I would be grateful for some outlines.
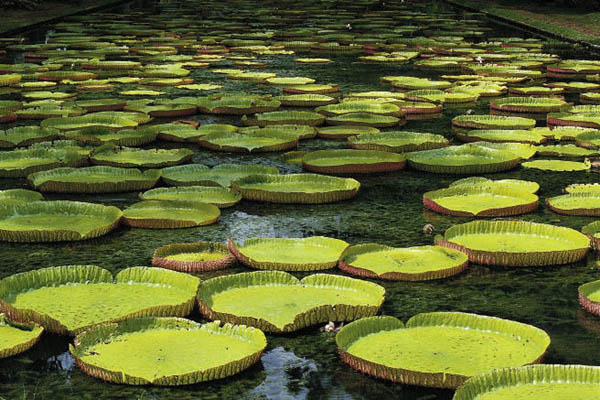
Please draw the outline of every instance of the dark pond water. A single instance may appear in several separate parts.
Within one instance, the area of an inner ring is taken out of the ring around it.
[[[252,237],[298,237],[317,235],[336,237],[353,244],[373,242],[395,246],[431,245],[432,237],[423,235],[422,226],[431,222],[439,232],[468,219],[447,217],[424,211],[421,196],[426,191],[445,187],[458,177],[447,175],[435,175],[406,170],[401,172],[357,178],[362,186],[358,197],[348,202],[326,205],[274,205],[244,201],[232,208],[223,210],[219,224],[199,228],[172,230],[120,229],[100,239],[79,243],[39,244],[0,244],[0,278],[19,272],[55,265],[96,264],[115,272],[130,266],[149,265],[154,248],[168,243],[201,240],[224,241],[229,237],[240,240]],[[339,360],[333,334],[322,332],[316,327],[292,335],[268,336],[269,345],[260,362],[250,369],[229,379],[186,387],[170,388],[131,387],[109,384],[87,376],[76,367],[68,352],[68,339],[48,334],[31,350],[21,355],[0,361],[0,398],[23,399],[353,399],[451,400],[453,392],[407,386],[374,379],[354,371]],[[435,311],[463,311],[507,318],[535,325],[547,331],[553,340],[545,362],[600,365],[600,319],[584,313],[577,303],[577,286],[599,278],[594,254],[579,264],[542,268],[495,268],[471,265],[468,271],[451,279],[423,283],[379,282],[388,290],[382,313],[405,320],[417,313]],[[294,55],[263,58],[270,65],[265,69],[281,76],[306,76],[341,87],[342,91],[390,90],[378,80],[385,75],[435,76],[406,66],[389,66],[356,63],[356,56],[326,55],[336,62],[326,66],[301,65],[294,62]],[[570,183],[598,182],[597,173],[556,173],[519,169],[508,173],[495,174],[493,178],[514,178],[538,181],[541,199],[559,194]],[[278,166],[283,172],[299,172],[301,167],[284,164],[278,154],[244,156],[209,152],[190,145],[196,151],[195,162],[212,166],[223,162],[262,163]],[[197,83],[214,82],[224,85],[224,91],[275,92],[265,86],[228,80],[205,69],[196,69],[191,74]],[[441,119],[409,122],[404,129],[442,134],[451,138],[450,118],[464,113],[465,109],[445,110]],[[542,207],[537,212],[524,216],[524,220],[552,223],[577,229],[590,222],[591,218],[559,216]],[[48,195],[48,199],[75,199],[114,205],[123,208],[137,200],[137,193],[94,196]],[[300,149],[343,148],[346,143],[313,139],[300,144]],[[240,119],[197,115],[191,118],[203,123],[220,122],[240,124]],[[26,180],[0,180],[0,189],[26,187]],[[481,101],[473,109],[478,113],[488,113],[488,103]],[[512,35],[516,33],[497,29],[488,35]],[[168,95],[174,97],[187,94],[170,89]],[[158,146],[166,148],[182,146],[159,142]],[[107,95],[86,95],[78,98],[101,98]],[[242,272],[242,268],[220,273]],[[201,274],[204,279],[218,274]],[[153,9],[139,8],[143,14]],[[197,313],[192,319],[202,320]]]

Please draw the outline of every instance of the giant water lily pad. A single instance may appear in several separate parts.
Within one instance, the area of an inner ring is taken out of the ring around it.
[[[334,150],[320,150],[307,153],[302,159],[303,168],[312,172],[331,174],[344,174],[385,172],[397,171],[403,169],[406,163],[405,156],[384,151],[370,150],[340,149]]]
[[[424,206],[431,210],[444,214],[459,216],[472,216],[485,217],[518,215],[534,211],[538,206],[538,196],[529,192],[499,187],[459,185],[450,188],[427,192],[423,196],[423,200]]]
[[[410,166],[416,169],[436,173],[470,174],[499,172],[512,169],[519,165],[522,157],[510,151],[496,149],[480,146],[476,144],[466,144],[459,146],[453,146],[430,150],[408,153],[407,158]]]
[[[238,203],[242,198],[241,194],[230,189],[222,187],[202,186],[183,186],[181,187],[158,188],[147,191],[140,195],[141,200],[174,200],[185,201],[202,202],[212,204],[220,208],[230,207]]]
[[[294,134],[282,132],[270,132],[253,131],[245,133],[230,132],[214,133],[202,136],[196,140],[200,145],[211,150],[231,152],[259,152],[282,151],[297,147],[299,138]]]
[[[547,206],[554,211],[561,214],[571,215],[600,216],[600,193],[589,192],[587,193],[570,193],[546,199]]]
[[[291,271],[312,271],[333,268],[342,253],[349,244],[341,240],[320,236],[302,238],[258,238],[248,239],[241,245],[230,239],[229,244],[230,251],[244,264],[253,268],[261,269]]]
[[[581,285],[578,289],[580,303],[585,310],[593,314],[600,316],[600,280]]]
[[[83,193],[106,193],[145,190],[154,186],[161,176],[160,170],[150,170],[142,171],[132,168],[122,168],[106,166],[93,166],[95,167],[75,168],[58,168],[46,171],[31,174],[28,177],[29,184],[37,190],[44,192]]]
[[[278,175],[280,171],[275,167],[257,164],[249,164],[245,165],[239,164],[221,164],[217,165],[211,169],[204,165],[198,164],[187,165],[165,168],[163,169],[162,180],[167,184],[173,186],[189,186],[193,185],[214,186],[221,186],[226,187],[230,186],[232,181],[252,175]]]
[[[179,271],[190,272],[200,272],[227,268],[235,264],[236,258],[230,253],[228,248],[225,244],[213,242],[204,242],[185,243],[177,243],[171,244],[157,248],[153,254],[152,265]]]
[[[559,112],[569,107],[569,103],[559,98],[547,97],[508,97],[506,98],[491,100],[490,105],[491,110],[496,110],[512,112],[546,113],[553,112]]]
[[[8,189],[6,190],[0,190],[0,205],[16,204],[43,200],[43,196],[39,193],[34,191],[23,189]]]
[[[581,233],[569,228],[523,221],[490,221],[480,220],[463,224],[455,225],[448,229],[443,236],[439,235],[434,239],[437,244],[463,251],[469,255],[469,260],[477,264],[512,266],[541,266],[572,263],[582,259],[587,254],[590,244],[590,239]]]
[[[0,240],[11,242],[46,242],[83,240],[98,237],[106,234],[118,226],[122,213],[117,207],[73,201],[34,201],[30,202],[4,205],[0,205]]]
[[[406,124],[406,120],[393,116],[360,112],[352,112],[327,118],[327,123],[331,125],[344,125],[367,126],[382,128]]]
[[[0,359],[8,357],[24,352],[33,346],[39,339],[44,329],[38,325],[33,323],[21,323],[9,320],[4,314],[0,314]]]
[[[513,142],[537,144],[541,143],[547,140],[545,135],[535,130],[521,130],[499,129],[494,129],[490,130],[486,129],[477,129],[469,131],[457,133],[457,138],[465,142],[476,141],[503,142]]]
[[[451,183],[450,187],[466,186],[470,187],[495,188],[505,188],[511,190],[524,191],[536,194],[540,187],[537,182],[513,179],[505,179],[493,180],[488,178],[475,176],[457,180]]]
[[[0,309],[13,315],[18,319],[35,321],[51,332],[63,334],[73,335],[100,323],[144,316],[186,316],[192,311],[195,301],[194,297],[200,280],[190,275],[158,268],[135,267],[121,270],[114,279],[109,271],[96,266],[61,266],[40,269],[16,274],[3,279],[0,283]]]
[[[268,332],[289,332],[327,321],[349,321],[366,316],[375,315],[383,302],[385,290],[381,286],[368,282],[336,275],[318,274],[308,276],[300,280],[287,273],[279,271],[257,271],[214,278],[203,282],[198,292],[198,299],[201,312],[210,319],[253,326]]]
[[[471,378],[455,393],[453,400],[500,400],[509,399],[584,400],[595,398],[600,392],[600,367],[577,365],[532,365],[522,367],[497,369]]]
[[[11,148],[19,146],[27,146],[39,142],[53,140],[60,138],[60,133],[58,130],[47,128],[43,128],[36,126],[22,126],[9,129],[5,131],[0,130],[0,148]]]
[[[319,113],[306,111],[276,111],[272,112],[268,112],[259,114],[256,115],[255,119],[248,119],[242,118],[242,121],[250,125],[255,125],[263,127],[270,125],[282,125],[286,124],[316,126],[321,125],[325,122],[325,117]]]
[[[583,171],[588,170],[592,167],[589,163],[585,162],[581,162],[561,160],[538,159],[531,161],[523,162],[522,165],[525,168],[540,169],[538,170],[551,171],[561,172],[574,171]]]
[[[150,143],[156,140],[158,133],[152,127],[135,129],[122,129],[117,131],[105,127],[101,128],[86,128],[67,131],[63,133],[65,137],[87,144],[99,145],[102,144],[111,144],[125,146],[139,146]]]
[[[475,129],[510,129],[514,130],[525,129],[530,129],[535,127],[536,121],[533,119],[517,117],[490,115],[461,115],[452,119],[452,128],[458,131],[467,131]]]
[[[447,139],[440,135],[427,133],[404,131],[393,131],[373,134],[368,133],[352,137],[348,139],[349,146],[355,149],[387,151],[399,153],[427,150],[435,149],[448,146],[449,143]]]
[[[181,201],[159,200],[144,200],[131,206],[124,210],[123,215],[123,222],[129,226],[141,228],[164,229],[183,228],[207,225],[214,223],[220,218],[220,212],[219,208],[212,204],[197,202]]]
[[[537,155],[545,156],[564,157],[585,157],[600,156],[600,150],[593,150],[580,147],[573,145],[546,145],[544,146],[537,146]]]
[[[0,152],[0,177],[16,178],[23,177],[35,172],[48,170],[59,167],[74,167],[83,163],[83,156],[72,150],[54,149],[37,149],[21,149],[3,152]]]
[[[339,268],[344,271],[359,276],[395,280],[418,281],[444,278],[455,275],[465,270],[468,264],[468,259],[467,255],[459,251],[438,246],[426,246],[403,248],[398,248],[377,244],[362,244],[346,248],[339,261]]]
[[[450,312],[422,313],[411,318],[406,324],[394,317],[377,317],[365,318],[347,325],[335,337],[342,359],[353,368],[373,376],[407,384],[455,389],[471,377],[498,368],[519,366],[540,362],[550,343],[550,338],[544,331],[530,325],[508,320],[473,314]]]
[[[48,128],[55,128],[64,131],[74,130],[88,128],[106,128],[114,130],[128,128],[133,128],[137,126],[138,122],[132,119],[126,117],[124,113],[114,113],[104,114],[96,113],[75,117],[71,117],[49,118],[42,121],[40,126]]]
[[[267,343],[264,333],[257,329],[244,326],[237,326],[226,324],[222,327],[218,321],[202,325],[196,322],[179,318],[136,318],[117,323],[104,324],[93,328],[78,335],[75,340],[75,345],[70,345],[70,351],[79,367],[88,374],[109,382],[133,385],[184,385],[224,378],[246,369],[258,361]],[[123,357],[123,354],[135,354],[135,357]]]
[[[194,151],[189,149],[145,149],[129,148],[123,147],[119,148],[108,146],[91,153],[90,160],[93,164],[104,165],[117,167],[158,168],[172,166],[184,163],[190,160],[194,156]]]
[[[361,183],[353,179],[332,177],[316,174],[291,174],[289,175],[255,175],[242,178],[232,182],[232,188],[241,193],[244,198],[250,200],[280,203],[302,203],[317,204],[335,202],[349,199],[357,195]]]

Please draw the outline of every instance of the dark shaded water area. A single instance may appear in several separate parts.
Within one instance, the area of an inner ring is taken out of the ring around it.
[[[0,244],[0,278],[19,272],[56,265],[99,265],[115,273],[126,267],[150,264],[154,248],[174,242],[242,240],[253,237],[298,237],[321,235],[342,239],[352,244],[372,242],[400,247],[432,244],[432,237],[424,235],[422,227],[431,222],[439,234],[452,225],[470,219],[444,216],[423,210],[422,199],[423,192],[448,186],[458,176],[429,174],[407,169],[396,173],[354,177],[361,182],[361,191],[355,199],[346,202],[322,205],[281,205],[243,201],[234,207],[222,210],[221,220],[215,225],[190,229],[162,230],[120,228],[107,236],[85,242],[42,244]],[[37,346],[24,354],[0,361],[0,398],[49,399],[321,399],[329,398],[360,399],[443,400],[452,399],[452,391],[413,387],[371,378],[354,371],[339,359],[333,335],[315,327],[290,335],[280,336],[268,335],[268,347],[259,364],[231,378],[185,387],[131,387],[106,383],[88,376],[77,368],[68,352],[68,339],[46,334]],[[581,311],[577,298],[577,286],[599,278],[595,254],[590,254],[586,260],[577,264],[540,268],[505,268],[471,265],[465,273],[450,279],[420,283],[378,281],[387,291],[382,313],[405,320],[418,313],[436,311],[462,311],[506,318],[534,325],[547,331],[552,340],[545,363],[600,365],[600,319]],[[298,55],[281,55],[257,59],[269,63],[266,72],[275,72],[280,76],[305,76],[340,87],[343,92],[391,89],[379,79],[386,75],[404,75],[439,78],[438,73],[428,73],[406,66],[392,66],[357,63],[357,57],[326,54],[335,63],[328,65],[302,65],[293,61]],[[487,177],[531,180],[540,183],[540,200],[560,194],[567,184],[598,182],[600,176],[593,172],[558,173],[519,169]],[[284,173],[301,171],[300,167],[283,163],[280,154],[248,155],[209,152],[192,145],[158,142],[151,147],[171,148],[188,147],[195,150],[194,162],[211,166],[222,163],[259,163],[277,166]],[[228,80],[206,69],[193,69],[191,76],[196,83],[221,83],[224,92],[279,93],[275,89],[253,83]],[[450,119],[466,112],[465,108],[445,110],[440,119],[408,122],[404,130],[436,133],[451,138]],[[46,199],[69,199],[102,203],[123,208],[137,201],[137,192],[102,195],[46,195]],[[549,223],[579,229],[594,219],[558,215],[542,206],[535,212],[519,218],[524,220]],[[345,142],[312,139],[300,143],[299,150],[347,147]],[[199,114],[190,118],[205,124],[225,122],[240,125],[239,117],[219,117]],[[0,189],[27,187],[25,179],[1,179]],[[470,106],[475,113],[488,114],[489,106],[486,100]],[[247,271],[239,266],[235,269],[198,275],[203,279],[222,274]],[[489,35],[497,36],[516,34],[507,29],[497,27]],[[165,89],[169,98],[190,94],[179,89]],[[90,94],[78,99],[105,98],[106,94]],[[20,54],[9,54],[6,59],[19,60]],[[43,41],[44,32],[35,32],[36,38]],[[232,62],[222,62],[219,67],[230,67]],[[191,319],[202,320],[197,311]]]

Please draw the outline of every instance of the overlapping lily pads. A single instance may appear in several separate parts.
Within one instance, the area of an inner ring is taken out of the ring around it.
[[[229,239],[229,249],[239,261],[252,268],[273,270],[292,271],[310,271],[328,269],[334,267],[348,243],[337,239],[320,236],[302,238],[259,238],[247,239],[243,245]]]
[[[78,335],[75,340],[75,345],[70,345],[70,351],[79,367],[88,374],[109,382],[133,385],[159,385],[163,386],[186,385],[228,377],[246,369],[258,361],[267,344],[265,336],[260,330],[244,326],[236,326],[228,324],[221,326],[219,322],[203,324],[180,318],[136,318],[117,323],[105,324],[94,327]],[[138,355],[135,357],[123,358],[124,353]]]
[[[285,272],[279,271],[260,271],[224,276],[203,281],[197,294],[201,312],[210,319],[253,326],[268,332],[282,333],[294,331],[317,324],[329,321],[351,321],[362,317],[376,315],[383,301],[385,291],[381,286],[368,282],[336,275],[322,274],[311,275],[299,280]]]
[[[509,266],[543,266],[572,263],[580,260],[586,256],[590,246],[590,239],[581,233],[569,228],[523,221],[491,221],[479,220],[463,224],[455,225],[448,229],[443,236],[437,235],[435,239],[436,244],[459,250],[468,254],[470,261],[479,264]]]
[[[0,281],[0,309],[20,320],[29,320],[38,323],[51,332],[68,335],[74,335],[93,326],[106,322],[119,321],[135,317],[156,316],[186,316],[193,310],[199,279],[190,275],[158,268],[135,267],[122,270],[114,278],[108,270],[95,266],[81,266],[77,265],[45,268],[12,275]]]
[[[340,269],[351,274],[365,277],[395,280],[417,281],[446,278],[460,273],[466,269],[468,264],[468,259],[467,255],[459,251],[438,246],[426,246],[402,248],[398,248],[377,244],[363,244],[348,247],[342,255],[338,264]]]

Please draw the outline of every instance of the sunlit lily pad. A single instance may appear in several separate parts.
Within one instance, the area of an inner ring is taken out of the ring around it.
[[[537,155],[543,156],[566,157],[585,157],[600,156],[600,150],[593,150],[580,147],[573,145],[544,145],[542,146],[537,146]]]
[[[373,134],[364,134],[349,138],[348,143],[353,149],[368,150],[389,151],[399,153],[435,149],[448,146],[449,142],[443,136],[429,133],[402,131],[392,131]]]
[[[491,130],[483,129],[477,129],[458,133],[457,134],[457,138],[465,142],[476,141],[503,142],[514,142],[535,144],[539,144],[547,140],[547,137],[543,134],[534,130],[523,130],[501,129],[495,129]]]
[[[320,236],[314,236],[303,238],[257,238],[247,239],[243,245],[230,239],[229,248],[239,261],[250,267],[260,269],[290,271],[310,271],[328,269],[334,267],[348,243],[341,240]]]
[[[60,139],[60,132],[57,130],[49,128],[43,128],[36,126],[21,126],[5,130],[0,130],[0,148],[11,148],[19,146],[27,146],[39,142]]]
[[[473,177],[464,178],[453,182],[448,186],[453,187],[463,186],[470,187],[480,187],[484,190],[487,188],[505,188],[509,190],[524,191],[535,194],[539,190],[540,186],[537,182],[513,179],[505,179],[493,180],[488,178],[475,176]]]
[[[582,259],[587,254],[590,244],[590,239],[581,233],[569,228],[523,221],[490,221],[480,220],[463,224],[455,225],[448,229],[443,236],[437,235],[435,239],[436,244],[462,251],[469,255],[469,260],[477,264],[512,266],[542,266],[572,263]]]
[[[297,203],[320,204],[340,201],[349,199],[357,195],[360,185],[359,181],[349,178],[340,178],[314,174],[290,174],[288,175],[254,175],[239,179],[232,182],[232,188],[241,193],[244,198],[249,200],[279,203]]]
[[[194,151],[189,149],[142,149],[121,147],[117,148],[108,146],[92,153],[90,160],[92,164],[132,168],[158,168],[172,166],[184,163],[190,160],[194,156]]]
[[[452,128],[458,131],[467,131],[475,129],[511,129],[513,130],[528,129],[535,127],[536,121],[533,119],[519,117],[515,117],[492,115],[462,115],[452,119]]]
[[[491,100],[490,105],[491,110],[497,110],[513,112],[546,113],[561,111],[569,107],[569,104],[565,101],[558,98],[548,97],[508,97],[506,98]]]
[[[406,324],[392,316],[365,318],[345,326],[335,337],[342,359],[353,368],[370,375],[406,384],[455,389],[465,382],[468,378],[497,368],[519,366],[540,362],[550,343],[550,338],[544,331],[533,326],[513,321],[474,314],[451,312],[421,313],[411,318]]]
[[[322,274],[311,275],[299,280],[290,274],[280,271],[259,271],[212,278],[203,282],[198,292],[198,299],[201,312],[209,319],[253,326],[268,332],[290,332],[328,321],[348,321],[367,316],[376,315],[383,301],[385,291],[381,286],[368,282],[336,275]]]
[[[45,192],[76,193],[107,193],[144,190],[151,188],[156,184],[161,175],[160,170],[150,170],[142,171],[132,168],[124,168],[105,166],[93,166],[95,167],[75,168],[57,168],[52,170],[35,173],[28,176],[28,180],[31,186],[40,191]]]
[[[439,213],[458,216],[471,216],[486,217],[519,215],[534,211],[538,206],[538,196],[529,192],[505,188],[499,185],[495,187],[479,185],[459,185],[450,188],[427,192],[423,196],[424,207]]]
[[[5,190],[0,190],[0,205],[14,204],[23,203],[34,201],[38,201],[43,200],[43,196],[39,193],[34,191],[23,189],[9,189]]]
[[[325,139],[345,139],[354,136],[370,134],[376,134],[380,132],[379,128],[365,126],[338,125],[340,126],[330,126],[317,128],[318,136]]]
[[[537,160],[530,161],[520,164],[525,168],[530,168],[548,171],[566,172],[567,171],[584,171],[590,169],[590,164],[585,162],[580,162],[561,160],[545,160],[539,159]]]
[[[99,325],[78,335],[75,340],[75,345],[70,345],[70,351],[79,367],[86,373],[105,381],[131,385],[158,385],[165,386],[186,385],[219,379],[234,375],[258,362],[267,344],[264,333],[257,329],[244,326],[235,326],[228,324],[221,326],[219,322],[203,324],[180,318],[136,318],[117,323]],[[135,357],[123,357],[124,353],[138,355]]]
[[[325,117],[319,113],[307,111],[275,111],[273,112],[269,112],[258,114],[257,113],[254,119],[248,119],[244,116],[241,121],[251,126],[252,125],[262,126],[287,124],[294,125],[302,125],[317,126],[322,125],[325,121]]]
[[[576,365],[532,365],[523,367],[498,369],[470,378],[455,394],[452,400],[491,400],[514,399],[536,399],[557,400],[565,399],[574,400],[585,400],[593,398],[600,392],[600,367]]]
[[[167,184],[173,186],[189,186],[196,185],[229,187],[232,181],[252,175],[278,175],[280,171],[275,167],[258,164],[221,164],[217,165],[211,169],[204,165],[200,164],[191,164],[187,165],[165,168],[163,169],[162,180]]]
[[[596,216],[600,216],[600,193],[589,192],[587,193],[570,193],[554,197],[548,198],[546,203],[550,209],[560,214],[573,215]]]
[[[230,253],[228,248],[225,244],[213,242],[194,242],[192,243],[177,243],[171,244],[157,248],[153,255],[152,264],[159,267],[186,272],[198,272],[222,269],[232,266],[236,263],[236,258]]]
[[[437,149],[408,153],[407,158],[410,166],[416,169],[436,173],[470,174],[498,172],[512,169],[519,165],[521,157],[513,152],[501,150],[480,146],[476,144],[465,144],[467,145],[445,147]]]
[[[192,201],[212,204],[220,208],[230,207],[238,203],[242,199],[242,195],[228,188],[209,186],[183,186],[179,187],[161,188],[152,189],[139,195],[142,200],[162,200],[185,201]]]
[[[55,149],[20,149],[4,152],[0,152],[0,177],[16,178],[25,177],[34,172],[49,170],[55,168],[69,166],[80,166],[84,161],[84,157],[76,152],[71,150]]]
[[[116,228],[120,221],[122,213],[117,207],[73,201],[33,201],[23,203],[0,205],[0,240],[11,242],[49,242],[86,240],[104,235]]]
[[[123,211],[123,221],[125,224],[133,227],[155,229],[169,229],[193,227],[207,225],[215,223],[220,218],[220,212],[219,208],[212,204],[199,202],[160,200],[144,200],[130,206]]]
[[[302,159],[303,168],[312,172],[331,174],[344,174],[367,173],[386,172],[397,171],[403,169],[406,163],[405,156],[389,152],[373,150],[337,149],[335,150],[320,150],[307,153]]]
[[[457,274],[465,270],[468,264],[468,259],[467,255],[459,251],[438,246],[426,246],[402,248],[398,248],[377,244],[363,244],[348,247],[341,256],[338,264],[340,269],[351,274],[365,277],[395,280],[416,281],[446,278]]]
[[[118,113],[114,115],[105,115],[91,114],[78,117],[52,118],[47,119],[41,122],[42,127],[58,129],[62,131],[74,130],[86,128],[103,128],[114,129],[133,128],[137,126],[138,122],[120,115]]]
[[[0,281],[0,309],[20,319],[35,321],[51,332],[69,335],[74,335],[90,327],[104,322],[119,321],[135,317],[150,316],[186,316],[193,310],[199,279],[190,275],[158,268],[135,267],[122,270],[114,278],[108,270],[95,266],[62,266],[39,269],[12,275]]]
[[[3,314],[0,314],[0,359],[13,356],[26,351],[37,343],[44,329],[38,325],[33,323],[23,323],[12,321]]]
[[[580,303],[585,310],[593,314],[600,316],[600,280],[590,282],[582,285],[578,288],[579,298]]]
[[[213,133],[202,136],[195,141],[202,146],[212,150],[230,152],[259,152],[282,151],[297,147],[299,139],[297,135],[288,133],[270,132],[253,131],[245,133],[230,132],[220,133]]]
[[[331,125],[345,125],[370,126],[378,128],[392,127],[405,124],[407,120],[392,116],[367,113],[363,112],[357,112],[353,113],[348,113],[326,118],[327,123]]]

